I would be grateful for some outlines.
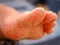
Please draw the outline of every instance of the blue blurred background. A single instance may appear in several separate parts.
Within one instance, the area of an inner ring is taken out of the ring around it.
[[[17,42],[17,45],[60,45],[60,0],[0,0],[0,3],[6,4],[8,6],[12,7],[21,12],[29,11],[37,7],[42,7],[46,9],[47,10],[51,10],[55,12],[56,14],[57,12],[58,20],[57,18],[57,23],[55,29],[55,30],[52,34],[45,36],[41,39],[37,40],[21,40]]]

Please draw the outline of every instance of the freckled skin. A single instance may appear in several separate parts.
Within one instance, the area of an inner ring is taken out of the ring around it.
[[[0,26],[1,30],[0,33],[2,31],[3,34],[0,34],[1,35],[5,36],[4,37],[4,38],[13,39],[11,40],[16,40],[29,39],[39,39],[43,37],[45,33],[49,34],[53,31],[52,30],[54,27],[56,23],[55,24],[57,17],[55,13],[51,11],[47,11],[40,7],[35,9],[32,9],[34,10],[27,12],[29,11],[22,13],[21,13],[12,8],[9,7],[2,4],[0,4]]]

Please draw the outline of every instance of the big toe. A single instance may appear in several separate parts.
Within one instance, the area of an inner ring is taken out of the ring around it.
[[[28,13],[25,13],[25,15],[28,15],[24,18],[26,22],[27,21],[30,23],[28,24],[36,25],[42,22],[46,15],[46,11],[42,8],[37,8],[33,10]]]

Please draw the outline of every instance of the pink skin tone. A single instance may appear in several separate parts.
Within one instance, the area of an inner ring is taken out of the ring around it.
[[[44,9],[39,7],[40,8],[32,9],[34,10],[27,12],[29,11],[22,13],[21,13],[12,8],[2,4],[0,4],[0,26],[2,33],[3,31],[3,35],[6,39],[7,38],[15,40],[28,39],[39,39],[43,37],[45,33],[48,34],[52,33],[53,31],[54,26],[56,25],[56,21],[57,17],[55,13],[51,11],[48,11]],[[0,36],[2,34],[1,32]]]

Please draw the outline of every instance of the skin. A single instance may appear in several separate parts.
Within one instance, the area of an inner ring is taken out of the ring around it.
[[[44,9],[40,7],[32,10],[33,11],[29,11],[22,13],[21,13],[12,8],[2,4],[0,4],[0,28],[1,28],[0,32],[2,32],[0,35],[3,35],[0,37],[8,38],[9,39],[16,40],[29,39],[39,39],[43,37],[45,33],[48,34],[52,33],[53,31],[53,29],[56,24],[55,22],[56,22],[57,17],[55,13],[51,11],[47,11]]]

